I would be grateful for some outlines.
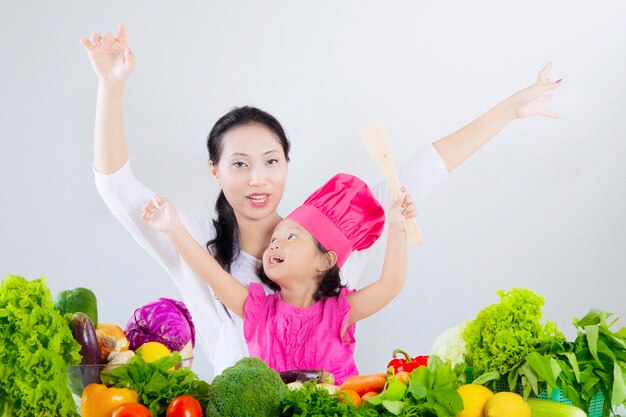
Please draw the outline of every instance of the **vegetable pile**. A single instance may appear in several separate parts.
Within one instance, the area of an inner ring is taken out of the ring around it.
[[[279,416],[284,417],[327,416],[366,417],[376,417],[380,414],[374,409],[364,407],[358,408],[351,402],[344,400],[342,401],[338,395],[332,394],[326,389],[316,384],[315,381],[309,381],[304,384],[302,388],[290,392],[281,402],[281,411]]]
[[[67,321],[54,307],[53,300],[44,278],[28,281],[21,276],[8,275],[0,287],[0,415],[20,417],[38,415],[77,416],[76,407],[66,382],[66,366],[80,362],[79,347],[73,337]]]
[[[168,407],[173,400],[182,395],[187,395],[196,398],[205,409],[208,402],[209,384],[199,379],[196,374],[186,367],[174,368],[182,360],[179,353],[175,352],[148,364],[140,355],[135,355],[127,364],[115,367],[100,375],[102,383],[109,387],[126,388],[134,391],[142,404],[146,405],[152,416],[165,415]]]
[[[464,365],[453,367],[448,363],[444,363],[439,357],[431,356],[428,361],[428,365],[415,368],[411,373],[408,385],[401,380],[390,377],[384,391],[379,395],[366,400],[384,415],[417,416],[452,417],[463,410],[463,402],[456,389],[465,382]]]
[[[475,319],[466,324],[463,336],[466,347],[465,358],[467,363],[473,367],[474,382],[496,388],[506,385],[510,391],[520,392],[526,398],[559,389],[564,398],[583,410],[587,410],[598,394],[604,397],[602,416],[606,417],[613,412],[613,408],[626,403],[626,327],[614,332],[610,329],[618,320],[608,321],[612,314],[601,310],[592,310],[582,319],[572,319],[578,334],[573,342],[567,340],[557,329],[555,323],[548,322],[543,326],[539,321],[544,299],[529,289],[514,289],[507,293],[499,292],[501,301],[480,311]]]
[[[9,274],[0,287],[0,416],[22,417],[40,415],[78,416],[68,386],[68,380],[73,393],[81,396],[81,412],[84,417],[276,417],[348,416],[357,417],[530,417],[537,414],[546,417],[583,417],[593,402],[603,401],[602,417],[608,417],[617,405],[626,405],[626,328],[611,330],[617,321],[608,311],[592,310],[581,319],[572,319],[578,334],[574,341],[567,341],[552,322],[541,323],[544,299],[529,289],[513,289],[507,292],[499,291],[500,301],[481,310],[475,318],[443,333],[436,341],[430,356],[413,356],[397,348],[384,373],[352,376],[336,387],[332,374],[320,369],[288,370],[279,374],[258,358],[244,358],[215,378],[212,384],[200,380],[190,368],[181,366],[191,356],[195,338],[194,325],[184,303],[163,298],[136,309],[125,330],[113,324],[98,323],[96,296],[86,287],[60,292],[54,304],[44,278],[30,281]],[[535,398],[555,393],[571,401],[573,406]]]

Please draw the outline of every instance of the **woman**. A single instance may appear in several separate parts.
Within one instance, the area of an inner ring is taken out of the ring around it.
[[[122,106],[125,83],[135,68],[135,58],[128,46],[126,28],[120,24],[118,36],[93,34],[91,40],[81,39],[99,79],[94,140],[94,166],[97,188],[113,214],[133,236],[166,270],[177,286],[196,323],[198,341],[217,374],[247,354],[241,319],[228,311],[216,298],[209,287],[188,267],[167,239],[141,222],[140,218],[145,202],[155,195],[134,177],[130,167],[122,120]],[[207,247],[224,268],[244,284],[260,282],[256,270],[273,229],[281,219],[276,210],[283,193],[286,179],[290,145],[280,124],[274,117],[256,108],[244,107],[234,109],[219,119],[209,134],[208,145],[211,173],[222,189],[216,205],[218,218],[214,222],[180,213],[181,221],[196,240]],[[554,118],[561,117],[542,108],[548,91],[559,86],[558,82],[548,82],[547,75],[550,69],[549,63],[540,72],[536,83],[520,91],[493,107],[473,122],[421,150],[398,171],[400,181],[418,202],[453,170],[515,118],[538,115]],[[353,289],[367,259],[366,251],[354,252],[342,267],[342,279]],[[382,181],[371,190],[384,208],[390,205],[391,195]]]

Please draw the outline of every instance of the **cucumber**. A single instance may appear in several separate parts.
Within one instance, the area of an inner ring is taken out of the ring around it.
[[[531,410],[531,417],[587,417],[587,414],[581,409],[575,406],[545,399],[529,398],[527,402]]]
[[[305,382],[309,380],[316,379],[319,384],[323,383],[334,384],[334,376],[329,372],[324,370],[316,369],[301,369],[299,370],[290,370],[281,372],[280,376],[285,383],[288,384],[292,382]]]
[[[70,322],[70,326],[75,340],[81,345],[81,349],[80,353],[82,357],[81,365],[98,364],[103,363],[101,357],[99,345],[94,326],[90,318],[85,314],[81,312],[74,313]]]

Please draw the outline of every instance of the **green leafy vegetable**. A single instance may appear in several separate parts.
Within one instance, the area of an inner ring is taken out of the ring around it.
[[[464,363],[452,367],[450,360],[444,363],[438,356],[430,356],[427,367],[418,367],[411,372],[409,386],[403,398],[397,401],[385,401],[385,390],[379,395],[366,400],[366,405],[362,406],[359,410],[368,405],[372,405],[383,416],[391,415],[405,417],[453,417],[463,409],[462,398],[455,389],[465,382]]]
[[[7,415],[12,417],[50,415],[61,416],[78,416],[76,406],[67,385],[66,367],[80,362],[80,347],[73,337],[68,322],[54,307],[52,298],[44,277],[29,281],[20,276],[8,275],[0,287],[0,415]]]
[[[325,389],[319,386],[313,381],[307,381],[301,389],[290,391],[280,403],[281,417],[298,417],[321,416],[371,417],[375,417],[379,415],[373,408],[365,407],[356,408],[351,404],[340,401],[338,395],[332,395]]]
[[[610,327],[617,322],[617,318],[607,325],[607,319],[613,314],[600,310],[593,309],[581,319],[573,319],[573,323],[577,329],[578,334],[574,342],[568,345],[568,355],[574,355],[577,363],[575,368],[568,369],[567,363],[560,363],[563,371],[560,381],[564,394],[577,406],[585,410],[588,409],[590,401],[597,392],[601,391],[605,399],[611,399],[604,402],[603,416],[608,416],[611,412],[611,407],[626,405],[626,328],[622,328],[616,332],[611,332]]]
[[[497,371],[501,375],[506,375],[516,366],[520,365],[527,355],[536,350],[544,341],[565,341],[564,336],[557,330],[555,322],[548,322],[543,326],[539,321],[542,316],[541,308],[544,304],[544,298],[529,289],[514,288],[508,292],[497,291],[501,298],[500,302],[487,307],[479,312],[476,318],[470,322],[464,332],[467,352],[466,358],[469,365],[480,371],[485,372]]]
[[[182,367],[172,370],[182,359],[177,351],[152,363],[146,363],[139,355],[135,355],[127,364],[116,367],[107,372],[103,372],[100,376],[103,383],[108,386],[133,389],[138,393],[140,402],[148,407],[152,417],[164,416],[170,402],[179,395],[189,395],[196,398],[204,409],[208,401],[209,384],[199,379],[196,374],[186,367]]]
[[[532,393],[537,396],[543,389],[547,389],[550,396],[552,389],[560,389],[564,397],[583,410],[589,410],[592,401],[598,401],[596,396],[600,392],[605,400],[603,404],[603,416],[608,417],[612,412],[612,408],[626,404],[626,327],[614,332],[609,329],[618,319],[608,323],[608,318],[613,314],[599,310],[592,310],[581,319],[572,319],[579,334],[573,342],[564,341],[560,336],[544,337],[537,346],[505,374],[510,389],[520,391],[526,398]],[[493,380],[493,373],[484,373],[475,382],[484,383]]]

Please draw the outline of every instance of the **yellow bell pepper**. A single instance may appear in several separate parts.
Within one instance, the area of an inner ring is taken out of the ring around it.
[[[138,395],[136,391],[124,388],[108,388],[102,384],[89,384],[84,390],[81,399],[81,415],[84,417],[110,417],[117,406],[126,403],[138,403]]]

